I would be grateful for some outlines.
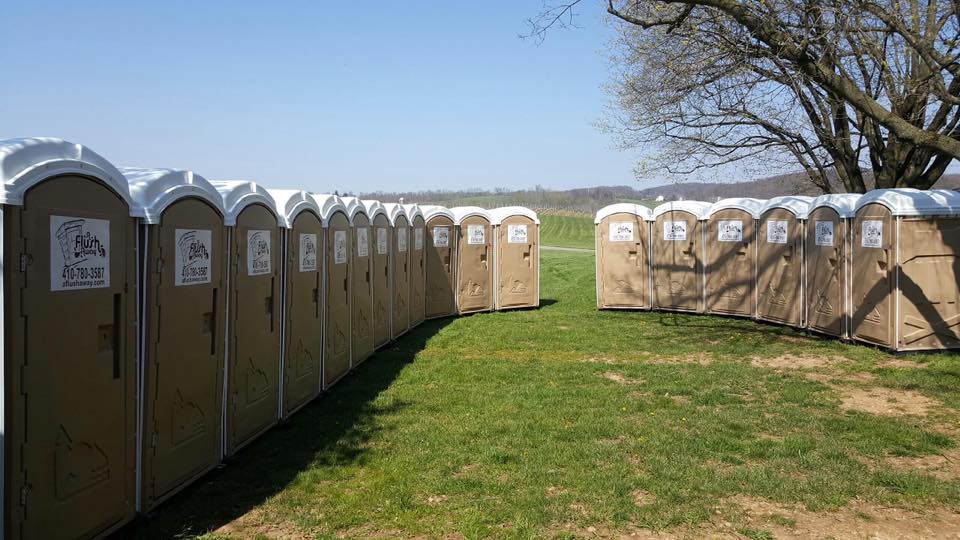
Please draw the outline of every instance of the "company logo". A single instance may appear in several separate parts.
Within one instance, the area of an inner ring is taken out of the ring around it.
[[[84,262],[90,257],[106,257],[107,253],[106,247],[96,234],[84,230],[85,219],[77,219],[63,223],[56,233],[63,256],[65,266],[69,267]]]

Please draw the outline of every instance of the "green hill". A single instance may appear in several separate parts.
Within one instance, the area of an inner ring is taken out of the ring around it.
[[[541,221],[541,244],[547,246],[593,249],[595,245],[594,240],[594,229],[593,218],[586,214],[570,213],[563,214],[557,213],[541,213],[539,217]]]

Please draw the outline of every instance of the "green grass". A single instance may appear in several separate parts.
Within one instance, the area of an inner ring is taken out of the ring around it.
[[[574,214],[562,215],[547,213],[541,213],[540,217],[541,223],[541,244],[547,246],[594,249],[595,245],[594,238],[595,234],[593,218],[582,214]]]
[[[883,456],[936,454],[958,444],[938,428],[958,422],[960,355],[916,356],[923,369],[878,367],[891,356],[875,349],[806,337],[792,329],[737,319],[658,313],[596,311],[592,254],[546,251],[542,255],[542,309],[486,314],[427,322],[369,360],[326,395],[242,451],[225,466],[162,506],[136,529],[139,536],[161,538],[206,534],[228,524],[217,536],[396,537],[460,535],[469,538],[575,537],[595,526],[614,531],[642,528],[696,527],[715,518],[717,505],[727,497],[742,495],[802,505],[812,511],[836,509],[854,498],[879,504],[914,507],[945,506],[960,511],[960,482],[884,466]],[[840,410],[840,395],[834,387],[807,379],[802,370],[779,370],[755,365],[750,359],[785,355],[843,357],[838,375],[873,374],[871,384],[916,391],[944,403],[927,417],[885,416]],[[771,535],[730,513],[724,515],[744,536],[767,539]]]

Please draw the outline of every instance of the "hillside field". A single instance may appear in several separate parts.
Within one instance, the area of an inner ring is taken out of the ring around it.
[[[594,234],[595,236],[593,218],[587,214],[571,213],[559,213],[541,212],[539,216],[541,223],[541,245],[558,247],[595,249]]]

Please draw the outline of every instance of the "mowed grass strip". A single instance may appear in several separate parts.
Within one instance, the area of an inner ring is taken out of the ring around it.
[[[897,461],[957,455],[960,361],[958,354],[894,357],[875,349],[805,336],[791,329],[738,319],[658,313],[596,311],[592,254],[544,251],[542,258],[542,309],[486,314],[427,322],[361,366],[334,389],[145,519],[135,533],[145,537],[371,537],[564,538],[650,529],[694,532],[726,522],[731,530],[755,538],[771,538],[771,529],[799,527],[795,518],[773,513],[761,523],[738,510],[737,501],[760,500],[816,513],[837,511],[853,503],[888,508],[960,510],[960,484],[954,470],[938,471],[899,466]],[[849,402],[856,393],[887,395],[892,411],[867,412]],[[901,415],[895,397],[912,396],[927,408]],[[865,524],[884,516],[856,511]]]
[[[566,213],[560,214],[541,212],[539,216],[541,223],[541,244],[547,246],[591,249],[595,249],[595,232],[593,218],[585,214]]]

